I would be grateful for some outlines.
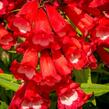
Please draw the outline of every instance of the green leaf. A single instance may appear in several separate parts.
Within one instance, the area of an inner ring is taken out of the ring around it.
[[[86,82],[91,83],[91,71],[88,67],[87,69],[78,70],[74,70],[73,72],[73,76],[75,76],[75,81],[81,83],[88,83]]]
[[[10,62],[10,60],[9,53],[8,53],[4,51],[1,53],[1,59],[5,66],[8,66]]]
[[[0,78],[0,85],[5,88],[10,90],[15,91],[18,89],[19,85],[19,84],[11,82],[7,80]]]
[[[96,106],[96,99],[93,99],[92,102],[93,105]]]
[[[104,47],[104,50],[108,52],[109,52],[109,48]]]
[[[82,33],[76,25],[70,20],[68,16],[66,16],[67,21],[68,21],[75,30],[79,36],[79,37],[83,35]]]
[[[82,36],[82,32],[79,30],[80,29],[76,27],[75,29],[77,33],[81,36]]]
[[[1,101],[5,101],[6,104],[9,104],[13,96],[14,92],[15,91],[10,90],[6,90],[6,89],[0,86],[0,99]]]
[[[16,91],[18,89],[19,85],[20,84],[14,83],[17,81],[11,76],[13,75],[7,74],[0,74],[0,86],[4,87],[4,88],[9,90]]]
[[[96,73],[109,75],[109,72],[105,70],[107,69],[104,68],[104,64],[102,63],[98,65],[100,66],[96,67],[98,68],[91,71],[93,72],[97,72]]]
[[[86,93],[94,93],[95,96],[99,96],[104,94],[108,92],[109,92],[109,86],[104,84],[103,85],[101,84],[91,84],[83,83],[82,82],[81,87]]]
[[[12,74],[8,74],[2,73],[1,75],[0,73],[0,78],[10,81],[16,82],[17,81],[13,76]]]
[[[8,105],[4,102],[0,101],[0,109],[8,109]]]
[[[57,97],[55,93],[51,93],[50,96],[51,104],[50,105],[50,109],[57,109]]]

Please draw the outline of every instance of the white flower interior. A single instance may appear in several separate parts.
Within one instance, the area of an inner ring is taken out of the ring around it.
[[[100,38],[102,40],[107,40],[105,39],[109,38],[109,32],[105,30],[104,29],[103,27],[104,33],[101,29],[101,31],[96,33],[96,36]]]
[[[65,105],[72,105],[74,101],[76,101],[78,98],[78,93],[75,91],[70,97],[64,96],[60,98],[61,103]]]
[[[79,59],[78,56],[71,55],[71,60],[70,58],[71,63],[75,64],[78,63]]]
[[[20,66],[18,69],[18,73],[20,73],[25,74],[27,78],[32,79],[32,78],[35,74],[35,70],[32,68],[28,66]]]
[[[22,105],[22,109],[30,109],[31,108],[36,109],[40,109],[41,107],[41,102],[34,103],[30,102],[32,103],[27,103],[23,102]]]
[[[0,1],[0,10],[3,9],[3,2]]]
[[[30,31],[31,29],[29,23],[25,21],[25,23],[19,22],[15,22],[13,23],[15,27],[17,27],[21,33],[26,33]]]
[[[102,36],[100,39],[102,40],[106,40],[109,36],[109,35],[104,35],[106,36]]]

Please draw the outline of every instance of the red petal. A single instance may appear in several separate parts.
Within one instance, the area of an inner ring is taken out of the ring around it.
[[[54,66],[54,64],[51,58],[48,53],[49,52],[44,52],[41,54],[40,63],[40,64],[42,76],[45,81],[48,85],[52,85],[51,86],[60,81],[61,77],[58,75]]]

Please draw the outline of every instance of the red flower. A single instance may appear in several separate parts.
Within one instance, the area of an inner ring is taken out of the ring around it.
[[[44,81],[47,85],[52,86],[54,85],[61,80],[61,78],[59,74],[58,75],[54,65],[52,58],[50,57],[48,52],[46,51],[45,51],[41,53],[40,62],[40,66],[42,77]]]
[[[79,8],[75,5],[78,5],[74,3],[70,4],[69,4],[65,7],[63,7],[63,9],[72,22],[80,29],[84,36],[85,35],[86,36],[87,35],[89,30],[90,30],[94,27],[95,23],[94,25],[95,22],[93,18],[89,15],[85,13]]]
[[[13,47],[14,41],[14,37],[13,39],[12,34],[9,33],[5,28],[0,25],[0,44],[2,47],[3,48],[7,50],[11,48],[12,45]]]
[[[13,61],[10,69],[16,78],[23,80],[24,84],[21,87],[16,93],[8,109],[49,109],[50,104],[49,96],[52,91],[56,91],[58,98],[58,109],[81,109],[83,104],[89,99],[90,95],[85,94],[78,84],[72,81],[72,68],[79,70],[88,67],[92,68],[96,68],[97,64],[96,63],[96,59],[93,54],[97,49],[98,54],[100,51],[100,57],[107,66],[109,63],[104,56],[108,57],[108,53],[102,48],[103,43],[109,44],[109,25],[108,12],[109,8],[107,6],[109,3],[107,0],[100,0],[97,5],[96,0],[61,0],[55,0],[52,2],[49,0],[0,0],[0,24],[1,22],[0,31],[0,46],[7,50],[11,48],[14,45],[14,49],[23,56],[20,63],[16,60]],[[76,29],[80,29],[84,37],[78,35]],[[96,49],[100,44],[100,48]],[[16,44],[13,43],[16,39]],[[61,15],[61,13],[66,15]]]
[[[100,1],[96,0],[92,0],[90,4],[89,3],[89,7],[98,7],[109,3],[109,1],[107,0],[98,0]]]
[[[90,33],[91,33],[91,39],[94,43],[94,41],[97,42],[95,43],[99,45],[104,43],[107,44],[105,43],[109,44],[109,19],[108,19],[104,17],[100,18],[98,21],[98,26],[97,24],[96,28],[92,29]]]
[[[0,74],[4,73],[4,72],[0,67]]]
[[[26,42],[21,43],[17,46],[16,51],[19,53],[24,54],[26,50],[30,47],[30,44],[28,40],[24,41]]]
[[[96,30],[96,37],[100,38],[101,40],[105,40],[109,38],[109,27],[108,27],[101,25],[97,27]]]
[[[1,0],[0,3],[0,16],[4,14],[6,14],[6,8],[8,4],[8,1],[6,0]]]
[[[66,41],[66,44],[64,46],[64,52],[66,57],[71,64],[72,66],[72,68],[79,69],[83,69],[81,68],[85,67],[86,64],[88,60],[87,59],[87,55],[83,49],[82,44],[83,43],[78,42],[80,41],[75,38],[73,38],[71,39]]]
[[[86,65],[87,59],[86,55],[82,49],[78,49],[77,47],[72,47],[68,48],[68,49],[66,53],[66,56],[71,64],[72,64],[73,68],[77,69],[81,69]]]
[[[56,38],[62,37],[61,38],[65,36],[70,36],[68,35],[72,33],[72,35],[74,35],[74,31],[72,27],[70,27],[72,26],[68,24],[70,23],[67,23],[63,17],[59,14],[55,7],[48,5],[46,5],[46,10],[48,17],[50,23],[53,30],[54,30],[55,34],[59,36],[59,37]],[[52,17],[51,15],[52,12]]]
[[[50,43],[51,41],[52,43],[54,39],[53,36],[54,35],[48,21],[47,16],[43,9],[39,9],[37,15],[34,26],[33,31],[33,33],[31,39],[33,44],[36,45],[40,45],[44,47],[48,46]]]
[[[26,86],[27,85],[22,85],[24,86],[21,86],[17,92],[15,94],[11,102],[9,107],[7,108],[10,109],[20,109],[20,105],[22,101],[22,97],[23,98]]]
[[[22,17],[15,17],[14,21],[13,22],[13,26],[17,28],[18,28],[19,32],[23,34],[28,33],[26,32],[30,32],[31,28],[31,26],[29,22],[25,19]]]
[[[10,12],[14,9],[15,11],[17,7],[17,9],[22,6],[23,2],[24,4],[26,0],[15,0],[17,1],[13,0],[1,0],[0,3],[0,16],[4,15],[5,17],[10,14],[12,13]]]
[[[15,60],[15,62],[14,60],[10,69],[17,79],[32,79],[35,74],[36,74],[36,69],[35,71],[38,60],[37,51],[36,52],[33,48],[29,48],[29,50],[28,48],[24,54],[23,58],[20,64]]]
[[[28,34],[32,31],[30,30],[35,26],[33,26],[37,15],[38,5],[36,1],[33,1],[25,3],[18,13],[16,15],[12,15],[12,17],[9,16],[8,20],[9,24],[8,24],[10,28],[14,31],[14,35],[15,34],[23,36],[26,36],[27,38]]]
[[[58,71],[60,75],[65,76],[71,74],[71,68],[68,61],[67,60],[64,56],[65,55],[62,55],[60,51],[54,51],[53,56],[53,61],[57,70]]]
[[[108,46],[102,45],[98,47],[97,50],[98,54],[105,65],[109,66],[109,52],[106,51],[105,48],[109,48],[109,44]]]
[[[90,97],[92,95],[87,95],[82,91],[77,83],[72,82],[70,83],[69,83],[65,85],[62,84],[59,88],[58,90],[57,88],[58,102],[58,109],[80,109],[81,108],[83,104],[85,104]]]
[[[17,15],[18,16],[22,16],[26,18],[24,19],[26,19],[32,23],[34,23],[35,20],[37,16],[38,4],[36,0],[31,0],[33,1],[26,2],[21,8]]]
[[[40,109],[48,109],[48,107],[50,103],[49,104],[49,99],[44,98],[40,96],[39,92],[36,86],[37,85],[32,82],[28,82],[30,83],[25,83],[24,85],[19,88],[19,89],[15,94],[8,109],[37,109],[35,108]]]
[[[82,40],[81,39],[81,43],[83,47],[83,51],[85,52],[87,58],[87,62],[85,66],[86,68],[87,66],[93,69],[95,69],[97,66],[97,61],[94,55],[93,54],[93,53],[96,49],[96,47],[94,43],[93,42],[91,43],[85,42]]]

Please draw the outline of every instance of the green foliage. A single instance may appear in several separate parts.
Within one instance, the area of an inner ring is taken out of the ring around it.
[[[109,92],[109,85],[105,84],[107,85],[97,84],[91,84],[83,83],[82,82],[81,87],[86,93],[94,93],[95,96],[100,96],[108,92]]]
[[[11,74],[0,74],[0,86],[1,86],[7,89],[8,90],[16,91],[18,89],[19,85],[16,80],[15,80]]]
[[[74,70],[73,73],[74,78],[75,76],[75,81],[79,83],[84,83],[91,82],[91,71],[88,67],[87,69],[79,70]]]
[[[4,102],[0,101],[0,109],[7,109],[8,107],[8,105]]]
[[[74,70],[72,76],[73,74],[73,79],[77,82],[81,84],[81,88],[87,93],[89,94],[89,93],[93,95],[93,97],[92,95],[93,99],[90,99],[88,103],[83,106],[83,109],[105,109],[103,105],[107,104],[108,106],[109,104],[109,99],[106,100],[106,98],[109,98],[109,92],[108,94],[109,90],[109,70],[105,65],[101,64],[97,67],[97,69],[96,70],[92,70],[88,68],[80,70]],[[102,95],[102,100],[101,98]]]
[[[55,93],[54,92],[50,94],[50,98],[51,102],[50,109],[57,109],[57,97]]]

